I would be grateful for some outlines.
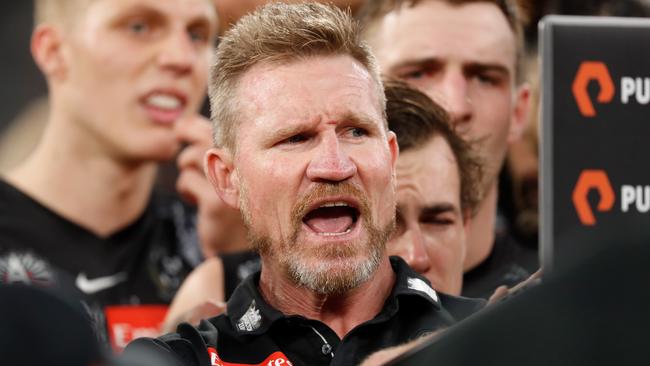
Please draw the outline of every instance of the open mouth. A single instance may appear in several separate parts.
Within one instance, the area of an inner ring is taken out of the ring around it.
[[[326,236],[337,236],[344,235],[351,232],[357,223],[359,216],[359,210],[348,203],[344,202],[326,202],[308,212],[303,218],[303,223],[309,227],[314,232],[319,235]]]
[[[155,90],[142,97],[141,100],[142,105],[153,120],[160,123],[169,124],[179,119],[184,112],[187,103],[186,98],[182,93],[174,91]]]
[[[154,93],[145,98],[145,103],[150,106],[164,110],[175,110],[183,108],[184,104],[185,104],[183,100],[177,96],[171,94],[159,93]]]

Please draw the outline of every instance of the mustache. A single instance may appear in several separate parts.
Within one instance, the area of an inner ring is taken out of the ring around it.
[[[356,184],[349,182],[340,182],[338,183],[317,183],[297,201],[292,210],[292,217],[294,224],[298,225],[302,222],[302,218],[310,212],[310,208],[314,202],[323,198],[327,197],[344,195],[356,198],[359,204],[357,208],[362,218],[370,219],[370,202],[367,196]]]

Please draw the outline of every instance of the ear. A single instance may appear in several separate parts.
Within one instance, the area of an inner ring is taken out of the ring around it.
[[[399,154],[399,146],[397,142],[396,134],[392,131],[387,131],[388,144],[391,156],[391,164],[394,170],[396,169],[396,165]]]
[[[511,116],[510,128],[508,138],[508,143],[511,143],[520,139],[529,121],[529,112],[531,92],[530,87],[528,83],[523,83],[522,85],[518,86],[514,96],[515,98]]]
[[[60,29],[50,24],[41,24],[36,27],[32,34],[31,43],[31,52],[35,62],[48,79],[61,79],[65,77],[67,67],[62,51],[63,35]]]
[[[392,173],[393,189],[396,189],[397,185],[397,161],[399,154],[399,146],[397,142],[396,134],[392,131],[389,130],[387,133],[389,152],[390,154]]]
[[[228,149],[211,148],[206,153],[204,163],[204,169],[208,179],[218,195],[226,204],[236,209],[239,209],[239,179],[234,168],[232,155]]]

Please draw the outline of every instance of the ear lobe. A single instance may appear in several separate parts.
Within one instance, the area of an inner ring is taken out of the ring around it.
[[[65,77],[67,67],[62,51],[62,35],[61,30],[54,26],[47,24],[43,24],[36,27],[32,34],[31,43],[31,53],[36,63],[42,72],[49,78],[60,79]]]
[[[511,117],[511,121],[508,139],[508,142],[511,143],[520,139],[529,121],[529,115],[531,92],[530,87],[528,83],[525,83],[517,88],[514,104]]]
[[[393,131],[387,131],[388,143],[391,156],[391,164],[394,170],[396,167],[397,161],[399,154],[399,146],[397,142],[397,138],[395,133]]]
[[[239,209],[239,179],[233,165],[232,156],[230,152],[225,149],[212,148],[206,152],[204,163],[205,174],[218,195],[226,204],[236,209]]]

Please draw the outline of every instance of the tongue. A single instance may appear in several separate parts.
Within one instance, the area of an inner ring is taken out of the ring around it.
[[[304,222],[313,230],[318,233],[341,233],[346,231],[353,223],[353,219],[349,211],[349,209],[340,207],[332,207],[330,208],[321,208],[311,212],[311,213],[306,216]]]

